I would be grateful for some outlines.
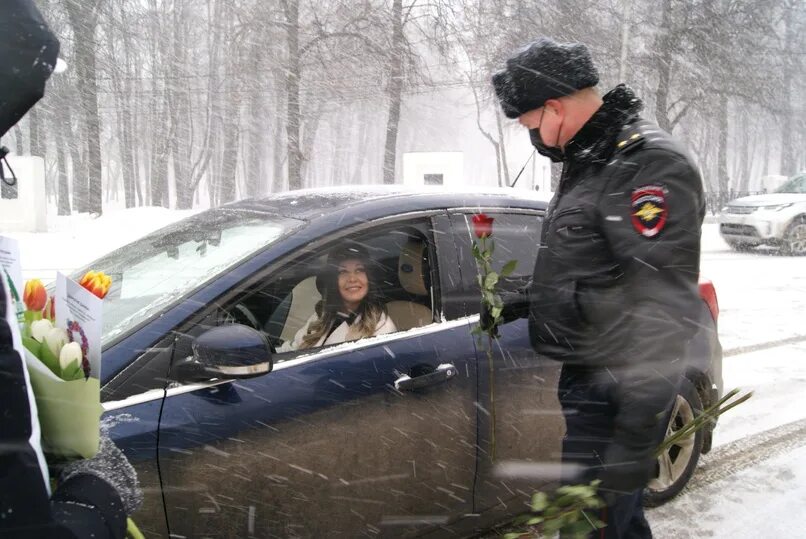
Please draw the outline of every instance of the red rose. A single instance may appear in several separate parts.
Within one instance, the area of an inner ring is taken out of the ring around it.
[[[489,217],[482,213],[482,214],[473,215],[472,220],[475,236],[481,239],[489,237],[492,235],[492,227],[494,218]]]

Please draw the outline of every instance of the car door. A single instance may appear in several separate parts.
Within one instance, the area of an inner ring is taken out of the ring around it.
[[[378,233],[392,238],[401,227],[422,227],[427,234],[435,315],[433,323],[418,328],[303,353],[277,362],[272,372],[257,378],[171,386],[164,401],[159,432],[159,465],[169,528],[174,537],[355,537],[365,535],[402,536],[449,523],[472,510],[476,455],[476,355],[467,320],[456,316],[442,301],[456,293],[458,282],[455,246],[433,232],[431,219],[422,217],[399,222],[364,225],[351,236]],[[209,323],[212,310],[230,307],[224,301],[178,332],[173,361],[191,354],[192,339]],[[444,374],[443,381],[412,390],[397,389],[395,381]],[[272,263],[258,281],[270,284],[297,260]]]
[[[522,318],[503,325],[499,328],[500,338],[491,344],[487,339],[477,339],[479,366],[479,443],[481,448],[476,493],[476,511],[481,512],[494,508],[508,512],[521,512],[530,492],[555,478],[560,460],[564,423],[557,395],[557,386],[560,365],[556,362],[536,355],[530,345],[527,319]],[[538,251],[542,212],[526,209],[479,208],[487,215],[494,218],[492,239],[495,243],[493,266],[496,271],[511,260],[517,260],[515,272],[497,286],[500,291],[512,291],[527,284],[531,278]],[[455,212],[451,216],[458,253],[463,271],[462,280],[465,293],[467,314],[478,315],[480,299],[476,265],[471,253],[472,232],[471,213]]]
[[[127,368],[110,380],[102,389],[101,396],[104,411],[101,419],[102,429],[124,453],[136,471],[139,484],[144,493],[143,503],[140,509],[131,516],[146,537],[168,537],[168,531],[161,490],[161,485],[157,461],[157,447],[159,418],[165,392],[165,382],[172,353],[173,337],[157,330],[163,338],[152,344],[150,335],[136,334],[110,349],[104,351],[104,362],[124,364]]]

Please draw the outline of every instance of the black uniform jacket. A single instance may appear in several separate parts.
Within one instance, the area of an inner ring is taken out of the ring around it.
[[[521,307],[509,307],[524,314],[528,303],[531,343],[539,354],[564,362],[564,370],[595,373],[596,378],[612,379],[612,399],[618,411],[612,448],[606,460],[611,463],[648,459],[657,441],[648,439],[674,397],[679,379],[685,368],[681,359],[685,345],[704,306],[698,292],[701,226],[705,208],[700,175],[684,148],[667,133],[638,116],[642,103],[622,84],[605,96],[603,106],[564,149],[565,163],[559,188],[549,206],[543,226],[536,265],[528,296],[521,296]]]

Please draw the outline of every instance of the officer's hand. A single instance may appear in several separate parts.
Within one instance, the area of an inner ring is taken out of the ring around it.
[[[60,477],[60,482],[65,482],[71,478],[83,474],[94,475],[111,485],[118,492],[127,515],[132,515],[142,504],[143,495],[138,483],[136,472],[120,449],[104,434],[102,434],[98,453],[90,459],[82,460],[71,463],[65,467]]]
[[[631,462],[607,467],[603,471],[600,476],[602,482],[599,488],[599,493],[608,505],[612,505],[616,498],[632,493],[637,490],[643,490],[647,485],[655,468],[650,463],[644,462]]]

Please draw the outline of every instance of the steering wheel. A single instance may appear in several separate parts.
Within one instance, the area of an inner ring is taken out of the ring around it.
[[[263,331],[258,318],[255,315],[244,303],[237,303],[230,309],[228,313],[232,318],[235,323],[241,324],[259,331]]]

